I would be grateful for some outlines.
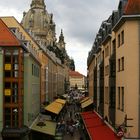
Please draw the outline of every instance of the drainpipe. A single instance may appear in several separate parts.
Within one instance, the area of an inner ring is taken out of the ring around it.
[[[138,104],[139,104],[138,107],[138,116],[139,114],[138,119],[138,137],[140,137],[140,20],[139,22],[139,28],[138,26],[139,33],[139,37],[138,35],[139,39],[139,47],[138,45],[139,49],[139,91]]]

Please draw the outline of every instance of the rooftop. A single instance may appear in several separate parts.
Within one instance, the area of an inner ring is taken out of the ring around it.
[[[77,71],[69,71],[69,76],[73,77],[77,77],[81,78],[85,76]]]
[[[127,15],[131,15],[140,14],[140,0],[129,0],[126,6],[124,14],[125,13]]]
[[[20,42],[9,29],[1,19],[0,20],[0,35],[1,33],[0,40],[0,46],[19,46],[22,44]]]

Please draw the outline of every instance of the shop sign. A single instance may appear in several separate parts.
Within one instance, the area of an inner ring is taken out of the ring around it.
[[[4,91],[4,95],[7,96],[11,96],[11,89],[5,89]]]
[[[11,70],[11,64],[5,64],[5,70]]]

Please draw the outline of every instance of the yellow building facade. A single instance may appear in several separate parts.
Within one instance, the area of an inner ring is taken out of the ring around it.
[[[139,73],[140,67],[139,68],[140,60],[139,47],[140,37],[140,24],[139,19],[140,11],[138,7],[140,7],[139,1],[135,0],[132,2],[131,0],[125,1],[120,1],[117,11],[113,11],[111,16],[107,20],[103,21],[101,25],[98,33],[96,37],[91,50],[88,57],[88,70],[89,94],[93,94],[94,101],[95,105],[95,109],[101,116],[107,120],[108,124],[114,128],[119,128],[117,127],[122,126],[124,130],[124,138],[140,138],[140,94],[140,78],[139,80],[140,71]]]
[[[85,90],[85,85],[86,87],[85,82],[85,76],[76,71],[69,71],[69,75],[70,87],[71,89],[75,89],[76,88],[80,90]]]

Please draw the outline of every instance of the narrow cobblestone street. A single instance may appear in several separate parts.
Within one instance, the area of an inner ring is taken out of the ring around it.
[[[75,101],[73,102],[71,102],[73,103],[69,105],[67,109],[67,114],[66,112],[64,119],[66,123],[68,119],[72,119],[75,123],[78,119],[79,122],[79,117],[77,116],[76,118],[75,114],[79,114],[80,113],[80,109],[77,105]],[[79,124],[78,127],[74,127],[74,130],[73,137],[69,132],[65,132],[64,137],[63,135],[63,140],[87,140],[83,137],[85,136],[81,133],[81,129]]]
[[[80,133],[78,129],[76,127],[73,134],[73,136],[69,135],[71,134],[66,132],[64,135],[63,140],[79,140],[80,138]],[[65,121],[67,121],[67,119],[68,119],[71,112],[72,112],[72,118],[75,122],[76,119],[74,115],[75,111],[74,113],[74,105],[70,105],[66,115],[65,116]]]

